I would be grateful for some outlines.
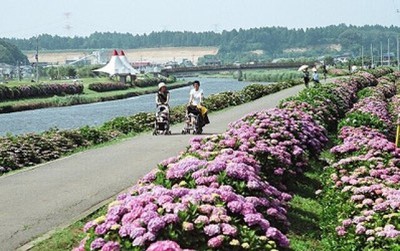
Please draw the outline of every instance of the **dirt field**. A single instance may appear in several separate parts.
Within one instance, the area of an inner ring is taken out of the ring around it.
[[[218,48],[214,47],[165,47],[161,48],[155,48],[133,49],[125,50],[125,54],[130,62],[141,61],[145,61],[159,63],[164,63],[168,61],[174,61],[180,62],[185,58],[193,61],[197,63],[198,58],[208,54],[214,55],[218,52]],[[39,51],[39,61],[44,62],[53,63],[64,64],[66,60],[72,60],[81,58],[92,53],[93,52],[88,50],[84,51],[80,51]],[[27,52],[25,53],[30,61],[34,61],[34,52]],[[112,50],[110,50],[111,55]]]

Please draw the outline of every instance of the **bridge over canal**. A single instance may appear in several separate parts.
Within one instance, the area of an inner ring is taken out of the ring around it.
[[[228,71],[237,72],[240,79],[244,70],[251,70],[262,69],[266,70],[273,69],[296,69],[302,65],[306,64],[311,66],[315,64],[314,62],[291,62],[289,63],[261,63],[251,64],[229,65],[216,65],[185,67],[177,67],[165,69],[160,70],[162,74],[166,76],[173,75],[177,76],[190,73],[204,73],[217,72]]]

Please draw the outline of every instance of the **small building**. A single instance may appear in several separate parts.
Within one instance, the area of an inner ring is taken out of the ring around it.
[[[148,67],[152,65],[151,62],[145,61],[137,61],[132,63],[131,62],[132,67],[136,69],[144,68]]]
[[[382,56],[383,61],[383,65],[388,65],[392,64],[397,60],[395,54],[391,52],[389,53],[384,53]]]
[[[180,62],[180,67],[194,67],[194,65],[192,61],[187,59],[183,59],[181,63]]]
[[[221,66],[222,63],[221,60],[214,58],[206,58],[203,63],[206,66]]]
[[[344,54],[334,56],[333,59],[334,57],[334,62],[337,63],[345,63],[350,62],[348,61],[352,58],[352,54],[350,53],[342,53]]]
[[[10,79],[14,73],[15,67],[11,65],[3,63],[0,63],[0,79],[3,80]]]
[[[179,66],[178,62],[174,61],[169,61],[165,63],[164,66],[166,68],[175,68]]]
[[[67,59],[65,62],[65,64],[69,65],[84,66],[91,65],[92,61],[90,59],[86,58],[84,59]]]

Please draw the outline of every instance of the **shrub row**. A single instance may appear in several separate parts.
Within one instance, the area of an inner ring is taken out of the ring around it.
[[[117,131],[109,131],[99,130],[95,128],[88,127],[84,127],[77,130],[68,130],[62,131],[54,129],[40,134],[29,134],[17,136],[13,136],[5,137],[0,139],[0,174],[25,167],[34,165],[59,158],[64,155],[72,152],[81,147],[85,147],[105,142],[115,138],[121,134]]]
[[[352,100],[359,89],[372,84],[376,81],[372,75],[366,77],[361,76],[347,83],[343,82],[326,87],[315,87],[324,91],[319,103],[315,103],[313,95],[306,95],[315,91],[307,88],[299,96],[281,104],[282,109],[273,109],[251,114],[231,124],[227,132],[205,138],[194,138],[187,150],[180,155],[166,160],[140,180],[129,192],[118,196],[109,206],[107,214],[87,223],[84,230],[88,235],[75,250],[167,250],[243,250],[270,250],[285,249],[290,245],[286,234],[289,224],[287,217],[287,204],[291,197],[286,191],[286,183],[292,181],[309,166],[309,158],[318,154],[327,143],[326,129],[321,125],[332,121],[321,116],[326,106],[333,105],[342,109],[331,114],[331,118],[350,109]],[[339,96],[330,101],[331,93],[335,93]]]
[[[340,69],[332,68],[330,69],[328,69],[328,74],[332,76],[345,76],[350,75],[349,71],[344,69]]]
[[[367,86],[376,85],[376,78],[371,74],[363,72],[365,73],[360,73],[352,77],[348,80],[338,80],[333,84],[328,84],[320,86],[317,88],[311,88],[306,92],[301,92],[298,96],[289,98],[283,101],[281,105],[282,108],[292,107],[296,108],[300,108],[313,115],[314,118],[326,128],[331,131],[336,131],[338,120],[344,116],[344,115],[356,100],[356,95],[357,91]],[[318,108],[317,111],[313,111],[309,106]]]
[[[93,83],[89,84],[88,88],[91,90],[98,92],[104,92],[118,90],[125,90],[129,88],[129,85],[121,83],[116,83],[112,82],[110,83]]]
[[[285,81],[293,79],[297,79],[301,78],[301,74],[299,72],[289,71],[291,72],[285,71],[283,72],[251,72],[245,73],[245,75],[246,81],[265,82],[272,82]]]
[[[142,79],[137,79],[134,81],[134,85],[140,87],[144,87],[155,86],[159,84],[161,82],[169,83],[173,83],[176,82],[176,78],[173,76],[171,76],[167,78],[164,77],[150,78],[147,77]]]
[[[302,84],[302,81],[298,80],[289,80],[291,81],[278,82],[280,83],[267,85],[259,84],[252,84],[245,87],[240,91],[236,92],[225,92],[219,93],[215,95],[211,95],[205,99],[204,103],[205,107],[211,111],[219,110],[230,106],[234,106],[255,100],[262,97],[279,91],[293,86]]]
[[[138,133],[153,129],[155,117],[154,113],[139,113],[132,116],[126,117],[119,117],[112,120],[97,128],[91,127],[86,127],[76,130],[52,130],[39,134],[30,134],[0,138],[0,174],[13,170],[19,169],[23,167],[30,166],[58,158],[63,155],[74,151],[78,148],[102,143],[113,139],[123,134],[127,134]],[[220,110],[226,107],[240,104],[255,99],[255,96],[243,96],[240,91],[236,93],[229,92],[213,95],[207,98],[206,104],[210,107],[210,111]],[[184,121],[185,111],[185,106],[179,106],[171,109],[171,123],[177,123]],[[272,92],[263,91],[264,95],[289,87],[297,83],[295,82],[289,83],[277,83],[272,87],[264,88]],[[241,97],[227,100],[228,95],[230,97]],[[238,100],[234,103],[232,100]]]
[[[399,216],[400,206],[400,152],[391,140],[392,122],[388,109],[387,98],[395,94],[395,84],[381,79],[382,85],[372,88],[369,97],[362,98],[340,123],[341,130],[339,134],[340,144],[330,149],[334,157],[333,163],[326,170],[326,182],[322,195],[324,207],[324,221],[322,225],[326,236],[328,250],[399,250],[400,226]],[[398,99],[394,98],[393,107],[399,107]]]
[[[4,85],[0,85],[0,100],[12,100],[26,98],[45,97],[57,95],[59,96],[68,94],[69,95],[77,94],[81,94],[84,88],[83,84],[77,83],[64,83],[62,84],[41,84],[25,85],[9,87]]]

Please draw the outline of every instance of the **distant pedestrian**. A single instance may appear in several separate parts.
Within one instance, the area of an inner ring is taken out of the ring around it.
[[[314,84],[320,84],[319,77],[318,73],[316,68],[311,69],[313,70],[312,81],[313,79]]]
[[[308,68],[305,68],[303,71],[303,78],[306,88],[308,88],[309,84],[310,78],[308,70]]]
[[[323,68],[323,74],[325,82],[326,82],[327,78],[327,72],[328,74],[327,67],[324,63]]]

